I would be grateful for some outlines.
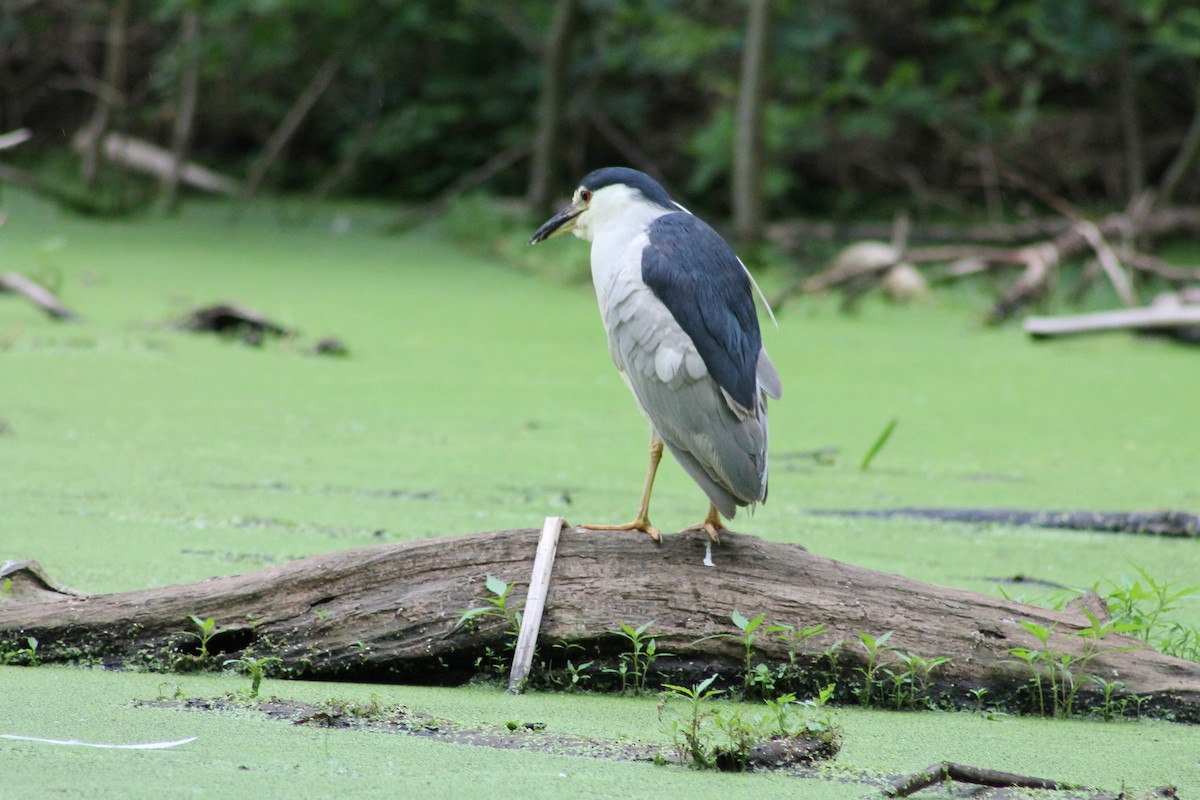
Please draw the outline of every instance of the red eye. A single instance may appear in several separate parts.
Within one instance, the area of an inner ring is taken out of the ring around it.
[[[592,191],[585,189],[580,189],[580,198],[582,202],[587,203],[591,201],[592,195]]]

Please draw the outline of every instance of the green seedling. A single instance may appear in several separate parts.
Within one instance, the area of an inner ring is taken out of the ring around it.
[[[620,679],[622,692],[632,691],[639,696],[646,692],[650,669],[658,658],[672,656],[658,651],[656,640],[659,635],[646,633],[654,621],[652,620],[636,628],[623,621],[619,623],[619,629],[608,632],[627,641],[629,646],[628,650],[621,654],[617,668],[604,670],[609,673],[616,674]]]
[[[758,712],[716,701],[724,690],[711,688],[718,675],[714,675],[691,688],[667,683],[663,687],[663,700],[660,704],[660,721],[668,709],[676,712],[671,721],[670,733],[680,761],[698,769],[744,770],[749,766],[755,745],[775,739],[811,739],[823,743],[828,753],[836,750],[839,735],[833,716],[826,706],[835,691],[833,685],[825,686],[814,699],[798,701],[795,694],[788,693],[767,701],[765,711]]]
[[[800,681],[803,673],[799,657],[805,642],[828,631],[824,623],[801,628],[788,624],[774,623],[763,628],[763,632],[786,645],[788,652],[788,662],[777,667],[773,678],[785,686],[795,687]],[[770,687],[761,682],[761,677],[757,674],[755,677],[766,698],[775,691],[775,682]]]
[[[237,666],[251,678],[251,686],[249,692],[249,697],[254,699],[258,696],[261,684],[265,676],[266,668],[272,664],[282,663],[282,659],[274,656],[257,658],[245,654],[240,659],[231,659],[224,662],[226,666],[233,665]]]
[[[467,625],[482,617],[492,617],[501,619],[508,623],[508,632],[514,639],[519,635],[522,615],[515,607],[510,607],[511,594],[515,584],[508,583],[488,573],[486,577],[485,587],[492,596],[483,598],[486,605],[461,611],[456,627]]]
[[[492,618],[502,620],[506,625],[505,633],[507,638],[504,649],[510,653],[515,650],[522,622],[522,614],[517,609],[511,593],[516,586],[488,573],[484,584],[489,595],[483,598],[485,605],[461,611],[455,627],[473,627],[479,619]],[[476,667],[482,671],[494,673],[496,677],[503,677],[511,660],[503,652],[499,653],[490,647],[486,647],[482,656],[476,659]]]
[[[1131,625],[1127,631],[1149,643],[1153,643],[1160,627],[1174,628],[1177,632],[1182,626],[1178,623],[1166,623],[1163,616],[1177,609],[1181,601],[1193,599],[1200,594],[1200,584],[1174,591],[1166,582],[1160,582],[1153,578],[1142,568],[1135,565],[1135,569],[1140,576],[1140,580],[1116,582],[1110,581],[1112,588],[1106,597],[1110,614],[1117,622]],[[1159,649],[1171,655],[1179,655],[1177,642],[1169,637],[1162,643],[1176,652],[1169,652],[1160,645]],[[1197,632],[1193,627],[1190,638],[1194,637]],[[1192,649],[1195,656],[1195,645]]]
[[[1026,620],[1020,621],[1021,626],[1038,641],[1039,648],[1010,648],[1007,652],[1030,669],[1030,685],[1040,716],[1070,717],[1074,712],[1079,688],[1078,674],[1086,671],[1089,664],[1098,655],[1097,644],[1111,633],[1123,633],[1135,629],[1139,624],[1116,620],[1102,621],[1088,611],[1083,610],[1091,625],[1071,635],[1085,640],[1081,655],[1072,655],[1050,641],[1056,625],[1045,626]]]
[[[756,632],[765,620],[765,614],[761,613],[750,620],[735,609],[731,616],[731,620],[741,633],[744,652],[743,687],[743,693],[748,695],[754,678],[758,678],[758,683],[761,684],[764,677],[769,677],[770,670],[765,668],[765,674],[756,674],[752,667],[754,647],[757,636]],[[774,685],[772,680],[771,687]]]
[[[876,638],[864,632],[859,634],[860,642],[866,652],[866,663],[862,666],[855,669],[863,675],[864,683],[857,693],[860,705],[867,706],[872,703],[874,689],[879,682],[878,674],[881,667],[881,660],[884,653],[893,649],[887,643],[894,631],[889,631]]]
[[[664,702],[660,704],[660,720],[668,699],[677,698],[684,702],[685,712],[682,720],[672,720],[672,735],[680,761],[701,769],[716,768],[716,755],[713,745],[703,729],[706,720],[715,715],[710,702],[725,690],[710,688],[718,676],[715,674],[691,687],[663,683]]]
[[[217,626],[214,617],[202,618],[192,615],[188,618],[198,630],[185,633],[198,639],[200,646],[199,658],[206,660],[211,657],[208,647],[212,639],[223,630]]]
[[[901,651],[895,650],[892,654],[894,660],[889,666],[882,668],[882,672],[888,676],[891,682],[892,704],[897,710],[914,709],[923,706],[933,706],[933,701],[928,695],[930,675],[934,669],[950,662],[950,658],[943,656],[927,658]]]
[[[9,642],[0,642],[0,665],[14,665],[35,666],[39,664],[37,653],[39,642],[35,637],[30,636],[25,639],[25,647],[17,647]]]

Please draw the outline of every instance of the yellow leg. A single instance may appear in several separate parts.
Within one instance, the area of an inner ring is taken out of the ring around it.
[[[579,527],[594,530],[623,531],[640,531],[647,534],[656,542],[661,542],[661,533],[650,525],[648,513],[652,489],[658,466],[662,456],[664,446],[661,439],[652,429],[649,450],[650,458],[640,505],[638,512],[634,520],[628,523],[616,525],[606,525],[586,524]]]
[[[711,540],[716,544],[720,544],[719,531],[727,529],[722,520],[720,514],[715,506],[710,503],[710,509],[704,521],[695,525],[690,526],[683,530],[690,531],[697,531],[702,530],[706,532]]]

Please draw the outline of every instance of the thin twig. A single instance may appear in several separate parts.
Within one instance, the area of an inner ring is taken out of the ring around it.
[[[1135,307],[1139,303],[1128,274],[1095,224],[1088,220],[1080,220],[1075,226],[1095,252],[1101,268],[1109,279],[1123,304],[1128,307]]]
[[[11,292],[25,297],[43,310],[53,318],[65,321],[78,321],[77,315],[64,305],[51,291],[41,284],[19,273],[9,272],[0,275],[0,293]]]

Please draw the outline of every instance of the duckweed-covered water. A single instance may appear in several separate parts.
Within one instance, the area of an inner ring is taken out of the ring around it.
[[[74,218],[5,188],[0,269],[25,271],[55,284],[82,322],[58,324],[10,294],[0,300],[0,558],[37,558],[58,581],[85,591],[117,591],[187,582],[372,543],[537,525],[550,513],[578,522],[623,521],[633,515],[643,475],[647,429],[609,359],[590,286],[560,284],[515,272],[429,228],[386,236],[387,209],[349,206],[291,228],[258,209],[234,225],[226,207],[196,203],[179,218],[99,222]],[[981,591],[1045,600],[1047,593],[997,582],[1018,575],[1079,589],[1135,576],[1134,565],[1179,588],[1200,582],[1195,541],[1011,528],[815,516],[810,510],[928,506],[1132,510],[1200,507],[1200,446],[1194,416],[1200,397],[1200,364],[1194,349],[1119,335],[1035,345],[1014,328],[988,329],[978,324],[988,298],[959,290],[917,310],[868,305],[857,317],[840,317],[831,301],[803,300],[787,307],[763,337],[785,381],[785,398],[771,407],[772,472],[769,502],[734,527],[861,565]],[[522,793],[538,796],[795,796],[796,783],[778,777],[703,775],[679,769],[467,748],[379,734],[298,729],[258,718],[136,708],[165,678],[191,694],[230,692],[245,678],[114,675],[67,669],[0,668],[0,733],[89,740],[200,739],[170,752],[107,751],[0,741],[5,767],[0,797],[247,795],[313,797],[339,792],[371,797],[419,787],[430,798]],[[1065,723],[935,714],[847,712],[839,769],[905,772],[945,758],[1118,788],[1123,780],[1141,790],[1172,781],[1200,792],[1200,740],[1195,730],[1158,723]],[[377,693],[454,718],[543,717],[570,733],[661,739],[653,700],[547,696],[507,698],[490,691],[267,683],[271,692],[317,697]],[[175,330],[171,323],[193,306],[219,301],[245,303],[296,329],[296,336],[259,347]],[[664,531],[697,522],[707,508],[703,497],[674,464],[664,462],[651,515]],[[809,788],[822,797],[861,796],[863,786],[831,780]],[[313,355],[310,346],[327,334],[345,342],[348,358]],[[891,419],[897,429],[865,473],[858,464]],[[1176,615],[1200,624],[1200,603],[1187,601]],[[810,452],[836,447],[832,463],[815,462]],[[586,245],[572,240],[549,244],[567,253]]]

